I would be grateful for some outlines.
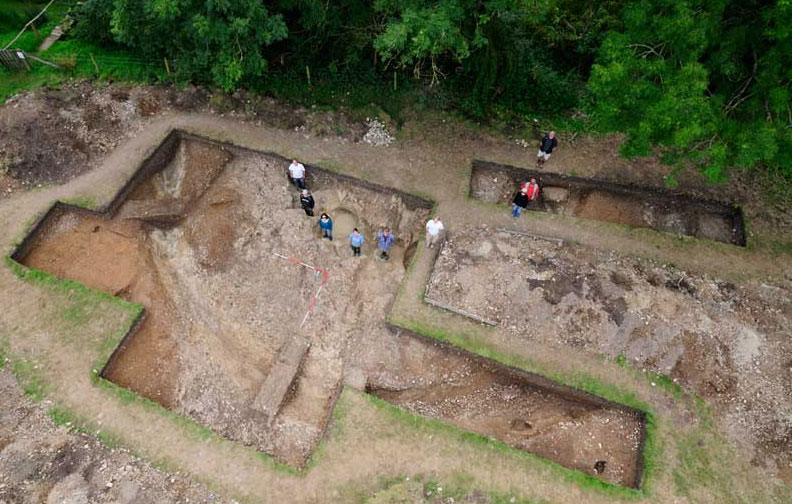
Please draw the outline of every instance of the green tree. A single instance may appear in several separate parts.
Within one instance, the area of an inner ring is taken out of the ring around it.
[[[628,156],[648,155],[654,146],[661,146],[668,160],[691,159],[699,163],[711,181],[725,181],[730,165],[745,168],[762,166],[770,170],[779,170],[792,177],[789,161],[791,142],[788,88],[792,79],[789,70],[792,59],[790,32],[790,1],[786,0],[776,2],[715,0],[640,0],[629,3],[623,14],[623,29],[611,31],[601,46],[597,62],[592,69],[589,86],[595,101],[595,112],[605,130],[627,132],[627,139],[621,150]]]
[[[287,37],[287,27],[281,15],[271,13],[261,0],[89,0],[78,12],[78,31],[84,34],[100,32],[104,27],[86,25],[102,20],[107,20],[114,41],[134,49],[144,56],[158,60],[165,56],[174,60],[175,68],[184,76],[200,82],[210,81],[226,90],[233,90],[244,80],[261,75],[267,68],[267,61],[262,54],[264,47]]]

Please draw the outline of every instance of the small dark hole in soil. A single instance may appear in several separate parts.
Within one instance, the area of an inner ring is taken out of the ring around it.
[[[604,472],[606,465],[606,461],[604,460],[597,460],[594,465],[594,469],[597,474],[600,474]]]

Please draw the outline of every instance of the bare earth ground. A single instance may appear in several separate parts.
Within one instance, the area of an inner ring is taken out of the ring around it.
[[[458,434],[403,420],[348,389],[342,395],[329,434],[305,474],[290,475],[235,443],[197,436],[189,429],[139,402],[121,402],[114,394],[92,385],[89,376],[98,343],[128,323],[124,314],[101,302],[78,320],[63,315],[73,307],[70,294],[18,280],[5,268],[0,275],[0,288],[6,301],[0,321],[0,339],[44,376],[51,400],[83,417],[88,426],[107,430],[147,459],[183,470],[225,494],[266,502],[321,502],[375,499],[399,487],[398,498],[432,499],[405,483],[383,487],[379,478],[428,474],[441,480],[457,481],[488,492],[561,502],[610,502],[621,498],[568,480],[547,465],[513,451],[501,451],[463,439]],[[97,167],[65,184],[20,194],[19,178],[13,178],[6,201],[0,203],[0,223],[6,248],[25,231],[30,217],[45,210],[55,199],[90,198],[96,202],[106,201],[172,127],[247,146],[294,156],[390,186],[427,195],[439,202],[438,210],[452,235],[470,225],[504,226],[577,241],[594,251],[615,250],[622,255],[655,260],[693,275],[712,274],[741,288],[749,280],[785,290],[784,278],[790,274],[788,264],[764,250],[748,250],[604,224],[549,215],[531,215],[514,224],[505,209],[466,201],[468,168],[473,157],[520,165],[532,160],[520,147],[430,117],[420,124],[408,122],[397,145],[378,149],[356,143],[349,137],[274,128],[252,114],[242,114],[247,123],[205,114],[185,114],[169,110],[175,102],[166,102],[148,117],[140,100],[130,100],[140,116],[113,129],[114,139],[130,137],[107,155],[92,149],[84,166]],[[406,278],[390,316],[393,321],[459,335],[459,341],[492,348],[520,359],[521,366],[576,382],[580,373],[629,392],[652,407],[657,419],[657,438],[662,448],[645,501],[655,502],[782,502],[790,497],[765,463],[761,472],[748,463],[762,447],[754,447],[747,457],[721,441],[719,435],[696,417],[694,401],[676,400],[634,372],[598,358],[593,347],[566,345],[560,356],[558,344],[538,341],[528,347],[506,331],[491,330],[427,307],[421,300],[434,258],[420,246],[413,271]],[[640,167],[611,157],[612,150],[597,158],[594,141],[584,140],[555,155],[546,168],[586,175],[607,173],[646,182]],[[772,230],[783,214],[763,208],[758,199],[747,202],[746,212],[757,220],[756,230]],[[15,125],[26,112],[12,105],[2,108],[4,125]],[[44,108],[47,100],[34,93],[19,99]],[[721,422],[728,412],[715,400],[713,416]],[[53,136],[66,135],[63,121],[54,121]],[[110,91],[86,89],[91,101]],[[129,94],[152,95],[165,91],[140,89]],[[12,443],[24,433],[14,429]],[[60,182],[83,170],[72,170]],[[737,433],[726,431],[734,444]],[[771,378],[774,384],[783,383],[780,376]]]
[[[621,355],[637,367],[658,372],[707,399],[721,412],[720,424],[757,464],[775,472],[785,472],[792,464],[792,370],[789,363],[792,352],[792,285],[787,281],[775,285],[752,281],[738,286],[702,275],[691,275],[667,265],[635,260],[612,252],[600,252],[572,244],[563,244],[482,228],[470,228],[454,234],[445,243],[432,274],[427,297],[498,323],[498,328],[528,346],[537,341],[560,348],[571,347],[616,358]]]
[[[8,370],[1,370],[0,375],[0,393],[3,399],[0,417],[0,502],[44,502],[51,504],[87,502],[129,504],[146,502],[169,503],[185,502],[206,503],[231,502],[214,494],[185,474],[173,474],[152,468],[150,464],[122,448],[107,449],[93,436],[69,431],[69,426],[59,427],[54,425],[41,406],[25,396]]]

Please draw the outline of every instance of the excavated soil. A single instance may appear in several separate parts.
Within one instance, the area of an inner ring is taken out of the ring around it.
[[[617,484],[639,487],[642,473],[643,414],[456,350],[392,331],[384,321],[429,212],[429,201],[309,166],[307,181],[317,202],[316,215],[327,211],[335,220],[335,241],[320,239],[316,220],[300,210],[296,190],[285,177],[286,159],[176,134],[167,140],[142,170],[140,179],[120,190],[119,200],[109,206],[110,216],[64,206],[54,209],[15,255],[26,264],[144,305],[147,314],[138,328],[127,336],[101,373],[105,378],[191,418],[225,436],[268,453],[291,466],[303,467],[322,435],[342,383],[368,391],[413,412],[443,420]],[[375,232],[381,225],[390,227],[398,237],[390,262],[375,258]],[[356,226],[368,239],[362,258],[353,257],[345,236]],[[297,261],[329,272],[318,303],[302,328],[301,323],[323,277]]]
[[[397,373],[381,372],[370,379],[366,391],[419,415],[442,420],[464,429],[496,439],[522,450],[526,450],[608,482],[630,487],[640,487],[642,467],[642,446],[645,436],[644,415],[637,411],[617,405],[575,390],[560,386],[538,376],[506,368],[483,358],[405,333],[401,336]]]
[[[62,209],[51,212],[33,241],[26,243],[23,263],[144,305],[147,315],[140,328],[125,340],[103,372],[104,377],[208,426],[227,437],[262,450],[291,465],[302,466],[320,438],[344,378],[344,363],[349,334],[376,333],[377,321],[383,320],[405,270],[401,260],[405,249],[416,239],[430,205],[392,191],[380,191],[368,184],[314,170],[309,176],[318,211],[338,215],[335,243],[320,239],[315,219],[307,217],[297,205],[296,191],[285,179],[286,160],[189,138],[179,143],[168,167],[135,187],[112,218],[80,210]],[[265,381],[278,364],[280,350],[294,338],[307,341],[311,349],[301,367],[291,370],[289,390],[278,413],[269,418],[252,406]],[[391,262],[382,262],[372,259],[373,233],[383,224],[393,228],[398,239]],[[314,272],[278,257],[275,252],[331,271],[320,302],[302,329],[299,325],[320,282]],[[344,235],[355,225],[369,238],[364,258],[353,258]],[[372,289],[356,289],[356,283],[372,283]]]
[[[542,190],[539,199],[530,205],[529,209],[610,222],[633,227],[644,227],[672,233],[710,239],[742,246],[746,244],[744,221],[742,211],[733,205],[698,199],[657,188],[644,188],[605,181],[524,169],[482,161],[474,160],[469,194],[474,198],[493,203],[510,203],[515,193],[523,182],[535,177]]]
[[[685,388],[706,398],[720,411],[718,417],[730,437],[745,448],[757,465],[783,475],[792,464],[792,453],[789,442],[792,435],[792,372],[788,356],[792,350],[792,285],[783,279],[777,284],[751,282],[739,287],[715,278],[691,275],[668,265],[633,259],[612,252],[608,253],[483,227],[464,230],[450,235],[436,261],[427,292],[427,298],[495,323],[499,329],[528,345],[535,341],[557,346],[560,352],[569,347],[614,357],[624,356],[638,368],[660,372]]]

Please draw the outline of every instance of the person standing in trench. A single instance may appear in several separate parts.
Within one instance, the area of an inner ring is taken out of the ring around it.
[[[326,237],[331,241],[333,241],[333,236],[332,234],[333,224],[332,220],[327,213],[322,213],[318,222],[318,224],[322,233],[322,238]]]
[[[301,190],[306,189],[305,180],[305,166],[301,163],[294,159],[288,169],[289,178],[293,184],[294,184]]]
[[[512,215],[515,219],[520,217],[523,210],[527,207],[529,202],[529,198],[527,194],[527,188],[522,188],[514,197],[512,203]]]
[[[378,243],[378,248],[380,252],[380,258],[384,260],[389,260],[389,253],[392,248],[394,241],[394,236],[390,232],[389,228],[385,227],[380,229],[377,235]]]
[[[313,211],[315,204],[314,198],[307,189],[303,189],[300,196],[300,203],[302,208],[305,212],[307,216],[315,216]]]
[[[352,249],[353,256],[361,256],[361,248],[365,241],[364,237],[357,228],[354,228],[352,232],[349,236],[350,245]]]

